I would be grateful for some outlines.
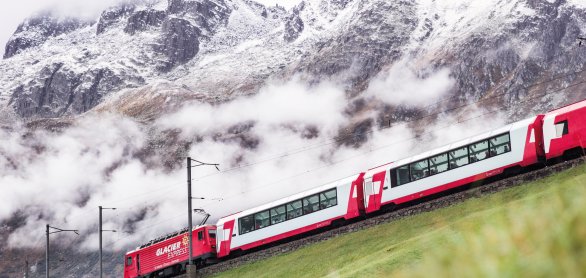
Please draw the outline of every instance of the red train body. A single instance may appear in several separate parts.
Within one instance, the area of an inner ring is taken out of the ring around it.
[[[155,241],[127,253],[125,259],[124,278],[139,277],[164,277],[184,271],[189,255],[188,233],[184,232],[169,236],[165,239],[160,241]],[[216,257],[216,226],[210,225],[206,225],[194,228],[192,232],[193,239],[193,259],[201,265],[205,261]]]
[[[205,226],[194,228],[194,256],[201,264],[210,258],[222,258],[233,255],[235,251],[245,251],[329,226],[338,221],[344,221],[381,210],[383,206],[404,203],[505,173],[513,174],[526,167],[572,155],[582,154],[586,145],[586,100],[573,104],[472,137],[414,156],[392,162],[366,171],[295,195],[218,219],[217,226]],[[127,253],[123,277],[157,277],[184,271],[187,260],[187,232],[147,245]]]

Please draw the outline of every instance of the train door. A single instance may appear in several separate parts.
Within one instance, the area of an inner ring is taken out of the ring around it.
[[[364,204],[365,210],[367,213],[371,212],[375,210],[376,205],[374,202],[375,198],[374,197],[375,192],[374,187],[374,185],[372,181],[372,177],[369,177],[364,179],[363,187],[364,197]]]
[[[125,259],[124,268],[124,277],[126,278],[135,277],[138,275],[137,270],[135,266],[135,261],[131,255],[127,255]]]

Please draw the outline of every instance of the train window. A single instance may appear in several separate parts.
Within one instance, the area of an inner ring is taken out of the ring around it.
[[[396,174],[397,186],[399,186],[407,183],[410,182],[409,175],[409,167],[410,166],[406,165],[396,169]]]
[[[208,230],[208,234],[211,239],[215,239],[216,237],[216,230]]]
[[[449,152],[449,167],[450,169],[454,169],[468,164],[469,163],[468,154],[468,147],[463,147]]]
[[[254,230],[254,215],[249,215],[239,219],[239,230],[240,234],[244,234],[250,232]]]
[[[337,205],[337,194],[336,189],[334,189],[321,193],[320,194],[320,209],[323,209],[331,207]]]
[[[132,257],[127,257],[127,261],[126,265],[129,266],[133,265],[132,264]]]
[[[555,124],[556,133],[556,137],[558,138],[569,133],[568,126],[568,121],[566,120]]]
[[[259,212],[254,215],[255,219],[255,229],[258,229],[266,227],[270,225],[269,220],[269,210],[264,211],[260,212]]]
[[[510,137],[508,133],[506,134],[500,135],[492,138],[489,140],[490,146],[490,156],[494,156],[502,154],[510,151],[511,150],[510,145]]]
[[[489,146],[488,141],[480,141],[482,142],[475,143],[469,146],[469,149],[470,163],[483,160],[489,157],[488,148],[489,150],[488,144]]]
[[[292,219],[298,217],[302,215],[302,201],[300,200],[298,200],[287,204],[287,219]]]
[[[319,195],[316,194],[305,198],[303,200],[303,214],[308,214],[316,211],[319,210]]]
[[[429,159],[430,167],[430,175],[432,175],[444,172],[448,170],[448,157],[447,153],[446,153],[433,157]]]
[[[410,168],[411,180],[413,181],[421,179],[426,177],[429,176],[428,161],[427,159],[416,162],[410,164]]]
[[[283,205],[278,207],[270,209],[271,221],[271,225],[275,224],[280,223],[286,220],[286,209],[285,205]]]
[[[203,231],[199,231],[198,234],[198,241],[202,241],[204,238],[204,236]]]

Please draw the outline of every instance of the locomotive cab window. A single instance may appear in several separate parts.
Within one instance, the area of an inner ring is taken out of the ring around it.
[[[555,124],[556,133],[556,137],[558,138],[569,133],[568,126],[568,122],[569,121],[565,120]]]
[[[133,265],[132,264],[132,257],[127,257],[127,261],[126,265],[129,266]]]
[[[208,230],[208,232],[209,238],[214,239],[216,238],[216,230]]]
[[[198,240],[201,241],[205,238],[204,237],[203,231],[199,231],[198,234]]]

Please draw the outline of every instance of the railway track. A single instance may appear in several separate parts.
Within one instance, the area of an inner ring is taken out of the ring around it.
[[[197,271],[198,277],[206,277],[238,267],[245,264],[262,260],[281,254],[291,252],[305,246],[330,239],[343,234],[354,232],[385,223],[391,222],[405,217],[446,207],[462,202],[468,199],[475,198],[491,194],[532,181],[538,180],[556,173],[575,167],[584,163],[586,158],[583,157],[541,168],[514,176],[477,186],[470,186],[470,188],[448,195],[440,197],[424,202],[404,207],[399,207],[395,210],[388,212],[384,212],[368,218],[354,221],[340,227],[330,229],[313,235],[247,254],[212,265],[208,266]],[[175,276],[181,278],[186,277],[186,275]]]

